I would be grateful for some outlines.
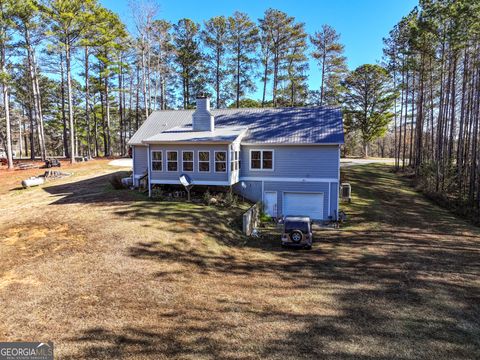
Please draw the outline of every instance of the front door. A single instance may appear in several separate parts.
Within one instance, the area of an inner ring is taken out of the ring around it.
[[[277,217],[277,192],[271,191],[266,191],[264,195],[264,210],[269,216],[273,217]]]

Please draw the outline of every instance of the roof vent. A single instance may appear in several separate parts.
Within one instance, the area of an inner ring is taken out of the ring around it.
[[[214,116],[210,112],[210,100],[208,96],[202,93],[199,93],[196,98],[196,109],[192,116],[192,125],[193,131],[214,131]]]

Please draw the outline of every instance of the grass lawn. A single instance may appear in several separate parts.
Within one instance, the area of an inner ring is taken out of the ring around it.
[[[353,203],[344,207],[350,219],[341,231],[321,231],[311,251],[284,250],[271,240],[248,240],[237,230],[239,217],[247,205],[224,209],[184,203],[151,201],[140,193],[112,189],[107,180],[111,171],[105,164],[82,164],[74,177],[49,183],[41,188],[5,191],[0,198],[0,341],[31,340],[54,342],[58,359],[161,359],[165,358],[198,359],[269,359],[476,359],[480,353],[480,231],[428,201],[413,191],[384,165],[349,166],[345,171],[353,190]]]

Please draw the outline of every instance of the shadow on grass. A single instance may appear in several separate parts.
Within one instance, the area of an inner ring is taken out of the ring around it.
[[[357,166],[342,170],[346,177],[345,181],[351,183],[353,198],[352,203],[346,206],[354,225],[376,222],[381,223],[383,227],[393,227],[401,231],[414,231],[419,229],[423,232],[454,234],[460,234],[465,231],[469,232],[473,229],[467,222],[435,204],[410,187],[406,180],[390,171],[391,167],[379,164],[373,164],[366,166]],[[475,235],[478,236],[478,230]]]
[[[135,259],[148,260],[162,269],[153,275],[161,282],[176,285],[193,278],[204,281],[207,288],[211,277],[239,285],[229,288],[228,299],[218,299],[205,288],[203,296],[208,298],[208,307],[202,308],[191,302],[185,303],[181,311],[170,312],[168,307],[148,310],[161,326],[131,322],[131,326],[115,328],[104,327],[83,329],[71,340],[77,351],[69,358],[225,358],[396,359],[473,359],[480,351],[480,256],[478,231],[408,188],[404,182],[379,164],[345,169],[354,194],[353,203],[346,208],[350,218],[348,226],[341,231],[327,231],[316,234],[318,241],[312,251],[280,251],[271,238],[266,241],[245,239],[234,225],[244,208],[225,209],[178,202],[162,202],[128,199],[128,195],[121,195],[113,214],[125,220],[140,221],[142,226],[163,230],[175,235],[175,241],[138,241],[126,250],[126,255]],[[58,189],[51,194],[68,194],[61,201],[71,202],[94,201],[92,193],[103,189],[98,182],[92,182],[85,193],[73,186]],[[268,306],[259,306],[249,300],[248,293],[268,298]],[[201,243],[206,236],[214,242],[226,246],[219,251]],[[282,290],[282,295],[294,298],[289,306],[284,306],[276,292]],[[324,294],[330,298],[328,304],[317,300]],[[275,279],[275,288],[265,284],[266,279]],[[99,203],[111,201],[109,192]],[[247,277],[249,282],[238,282]]]
[[[128,172],[124,171],[120,171],[106,175],[98,176],[78,181],[57,185],[52,185],[48,184],[42,188],[45,191],[58,199],[53,202],[52,205],[73,204],[100,204],[105,203],[107,204],[123,202],[128,203],[138,200],[145,200],[146,196],[140,192],[127,190],[114,190],[109,181],[111,177],[115,176],[128,177]]]

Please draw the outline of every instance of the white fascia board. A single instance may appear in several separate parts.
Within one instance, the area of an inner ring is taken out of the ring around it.
[[[133,143],[127,142],[127,145],[130,146],[144,146],[142,147],[148,146],[145,143],[141,142],[131,142]]]
[[[299,178],[277,177],[257,177],[259,176],[250,177],[246,176],[248,177],[240,177],[240,181],[256,181],[289,182],[302,182],[315,183],[320,182],[324,183],[333,182],[338,182],[338,178]]]
[[[251,143],[247,142],[242,142],[242,145],[247,146],[334,146],[338,146],[344,144],[342,143],[280,143],[260,142],[255,142]]]
[[[232,185],[227,181],[198,181],[193,180],[191,185],[210,185],[227,186]],[[151,180],[152,185],[153,184],[177,184],[181,185],[181,184],[180,180],[161,180],[155,179],[157,180]]]
[[[227,145],[232,143],[232,141],[179,141],[147,141],[149,142],[144,141],[143,143],[145,144],[154,145],[193,145],[191,146],[200,145]]]

